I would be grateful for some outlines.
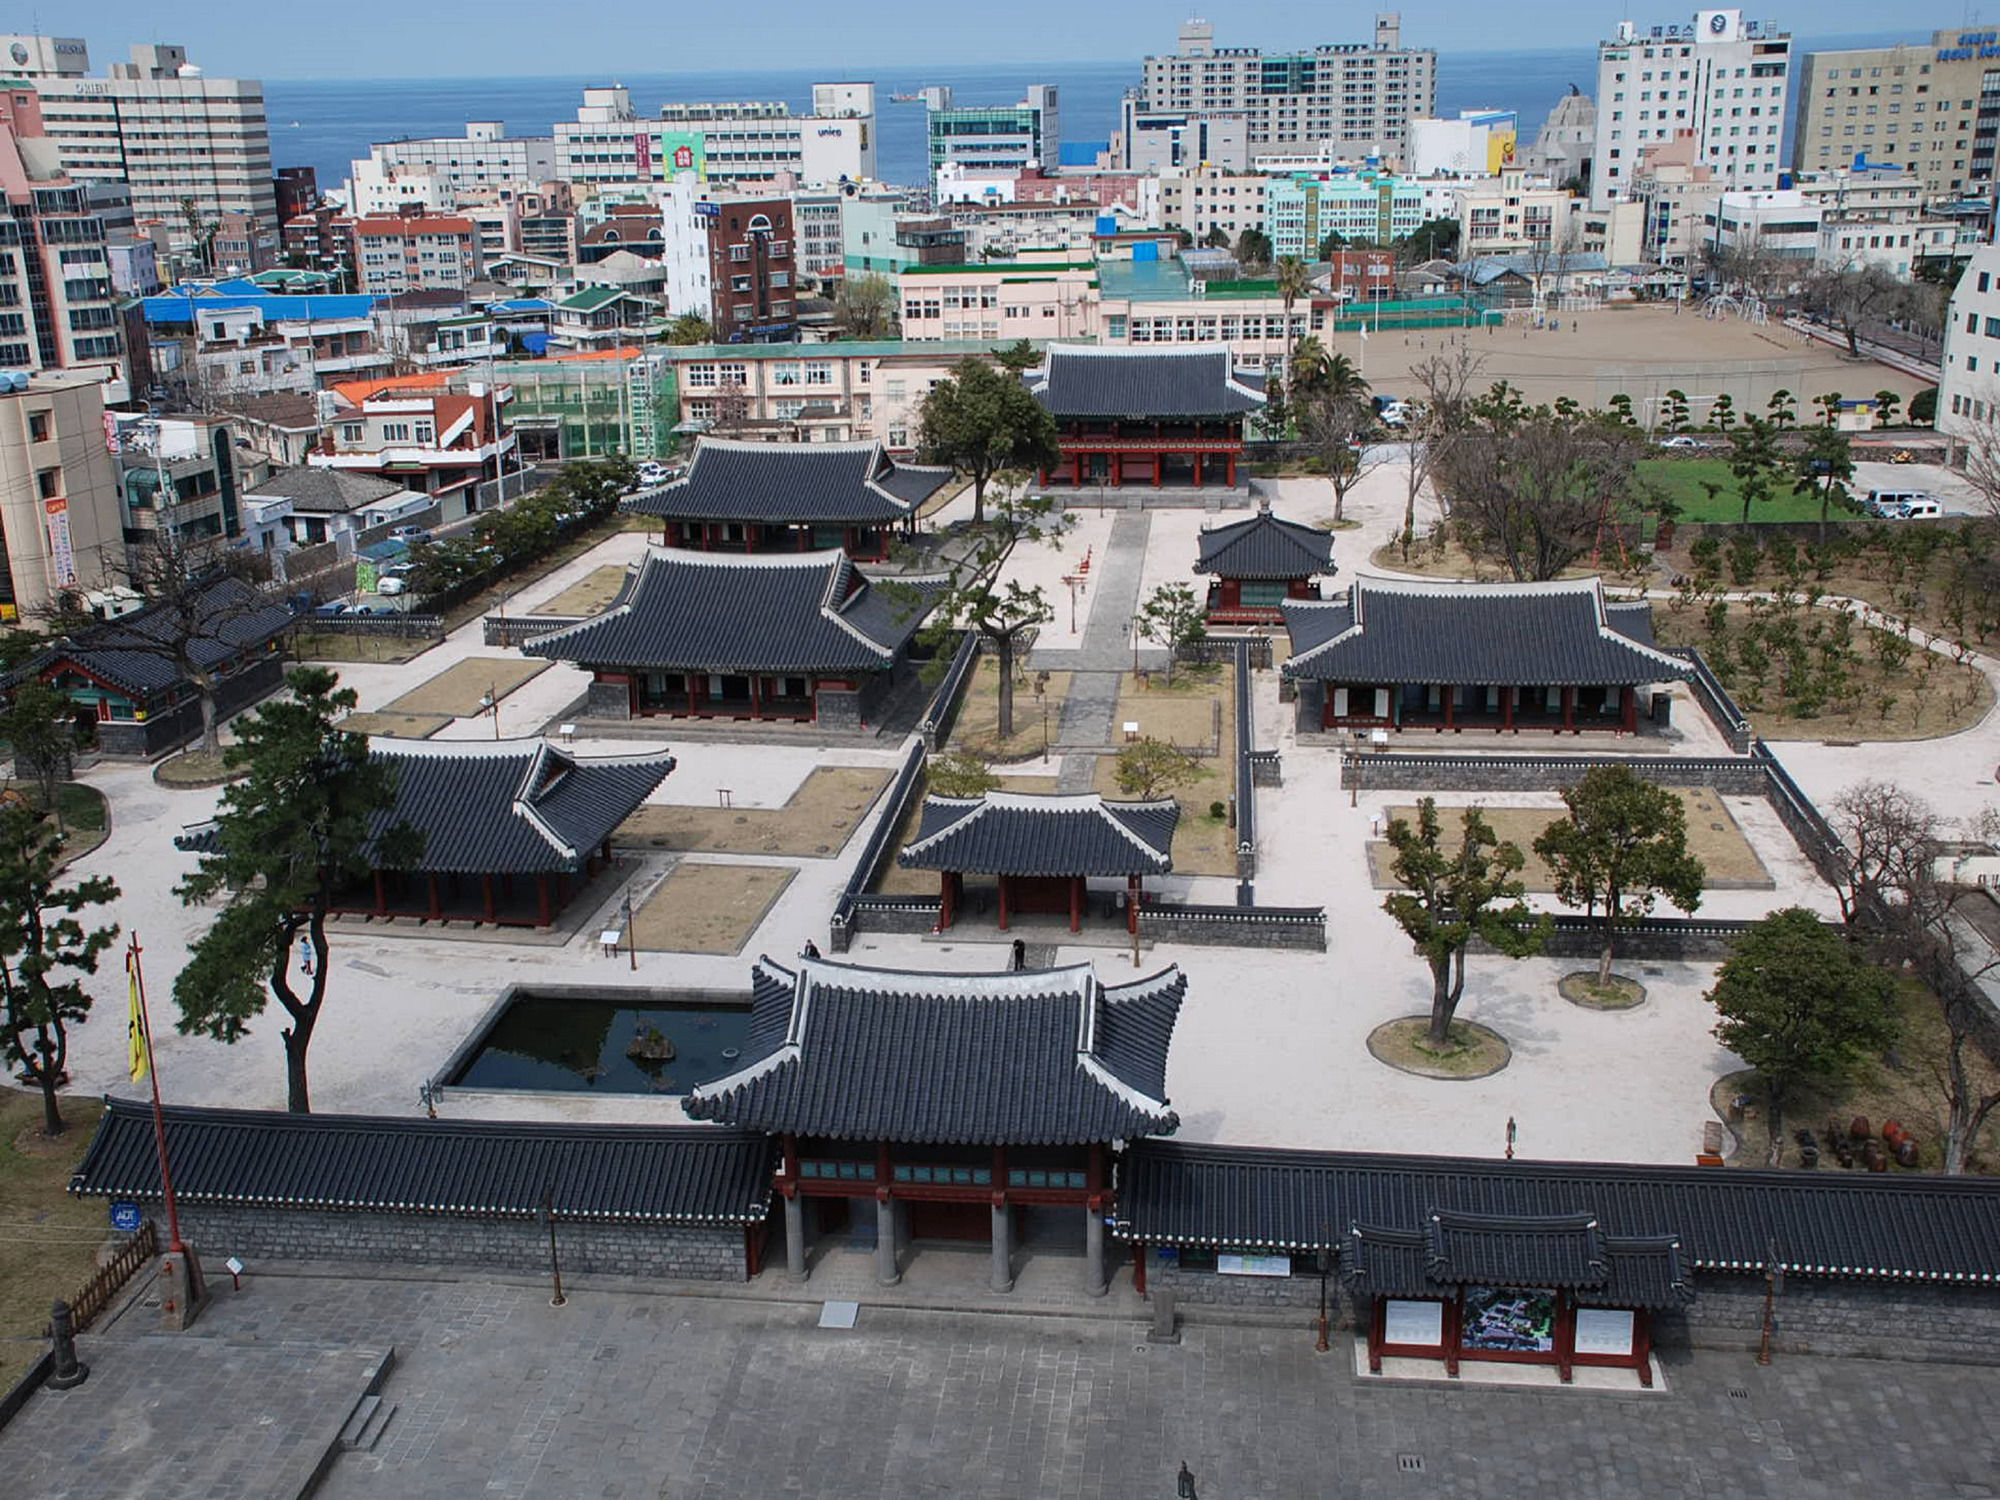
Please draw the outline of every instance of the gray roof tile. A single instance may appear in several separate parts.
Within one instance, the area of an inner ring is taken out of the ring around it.
[[[164,1113],[176,1198],[191,1203],[535,1218],[547,1189],[561,1218],[687,1224],[754,1224],[766,1218],[774,1153],[765,1135],[710,1127],[517,1123],[279,1112],[170,1106]],[[113,1097],[70,1184],[71,1193],[152,1200],[161,1194],[151,1106]]]
[[[185,624],[180,609],[165,601],[92,628],[46,649],[17,671],[10,681],[31,673],[43,676],[66,663],[142,702],[184,683],[170,653]],[[262,650],[295,621],[292,611],[238,578],[221,577],[190,599],[185,621],[189,656],[204,669]]]
[[[255,489],[246,493],[248,499],[290,498],[297,513],[345,515],[385,499],[410,493],[404,486],[375,476],[314,465],[276,471]]]
[[[950,469],[897,464],[878,443],[766,443],[712,439],[702,440],[684,477],[626,500],[623,510],[669,519],[790,523],[886,523],[903,519],[949,480]]]
[[[1533,1217],[1432,1213],[1421,1227],[1354,1225],[1339,1246],[1341,1276],[1362,1296],[1446,1298],[1465,1286],[1562,1288],[1584,1305],[1658,1308],[1682,1305],[1694,1295],[1674,1236],[1618,1237],[1603,1233],[1592,1214]]]
[[[887,670],[918,626],[942,580],[902,579],[923,596],[915,608],[871,584],[840,551],[751,555],[654,550],[648,554],[623,600],[602,615],[523,644],[525,654],[593,666],[720,672],[801,673]]]
[[[1633,685],[1688,678],[1690,664],[1651,647],[1649,605],[1607,606],[1600,579],[1501,585],[1419,582],[1371,578],[1357,578],[1342,598],[1328,601],[1288,601],[1282,606],[1293,650],[1282,674],[1295,679],[1368,684]]]
[[[1285,520],[1264,511],[1248,519],[1200,532],[1199,555],[1192,571],[1227,578],[1254,580],[1285,580],[1333,574],[1335,541],[1334,534]]]
[[[1029,391],[1056,417],[1216,417],[1253,411],[1265,404],[1260,384],[1236,372],[1230,351],[1219,347],[1161,350],[1050,344],[1044,367],[1025,375]]]
[[[902,867],[1030,876],[1114,876],[1167,873],[1171,868],[1170,848],[1180,809],[1176,800],[1111,802],[1096,794],[1058,796],[993,792],[980,797],[926,797],[917,836],[897,857]]]
[[[1077,1144],[1107,1142],[1177,1129],[1178,1120],[1165,1099],[1165,1061],[1187,981],[1176,966],[1128,984],[1105,986],[1088,966],[999,974],[934,974],[872,969],[806,958],[792,970],[762,958],[753,983],[753,1018],[743,1066],[736,1073],[699,1085],[682,1106],[691,1118],[839,1140],[969,1144]]]

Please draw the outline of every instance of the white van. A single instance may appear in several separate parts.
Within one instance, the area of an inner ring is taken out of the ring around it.
[[[1936,497],[1927,492],[1914,489],[1884,489],[1871,489],[1866,498],[1864,507],[1869,515],[1879,518],[1899,518],[1906,513],[1907,507],[1919,503],[1926,503],[1934,507],[1929,513],[1938,514]]]
[[[1940,502],[1934,498],[1925,496],[1908,501],[1901,508],[1898,514],[1900,519],[1937,518],[1943,514]]]

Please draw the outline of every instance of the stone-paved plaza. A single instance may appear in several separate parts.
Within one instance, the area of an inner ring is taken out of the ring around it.
[[[2000,1440],[1991,1421],[1992,1375],[1962,1367],[1781,1356],[1764,1369],[1746,1352],[1663,1355],[1666,1390],[1644,1395],[1373,1383],[1355,1374],[1350,1334],[1316,1356],[1309,1326],[1189,1321],[1178,1346],[1148,1343],[1142,1322],[1119,1316],[1011,1314],[864,1303],[852,1331],[819,1329],[820,1302],[571,1287],[567,1306],[551,1308],[545,1285],[254,1274],[240,1295],[224,1291],[194,1332],[176,1337],[143,1330],[138,1308],[82,1344],[94,1373],[74,1392],[40,1392],[0,1439],[7,1494],[27,1497],[292,1496],[301,1465],[325,1452],[359,1387],[326,1384],[329,1371],[393,1344],[398,1360],[381,1393],[397,1410],[372,1451],[338,1453],[315,1493],[338,1500],[378,1497],[1026,1496],[1167,1497],[1185,1460],[1205,1500],[1252,1496],[1885,1497],[1964,1500],[2000,1494]]]

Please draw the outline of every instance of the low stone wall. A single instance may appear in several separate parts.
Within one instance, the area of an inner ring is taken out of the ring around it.
[[[1695,670],[1688,684],[1692,696],[1734,751],[1742,755],[1750,752],[1754,737],[1750,723],[1727,689],[1715,675],[1697,648],[1665,648],[1669,653],[1687,659]]]
[[[548,1263],[548,1232],[540,1220],[181,1204],[180,1219],[184,1238],[202,1252],[212,1276],[228,1254],[244,1259],[325,1260],[403,1265],[543,1267]],[[557,1237],[562,1266],[582,1273],[724,1281],[746,1280],[745,1232],[741,1226],[691,1227],[610,1224],[557,1219]]]
[[[1730,956],[1732,943],[1751,924],[1747,922],[1686,920],[1674,918],[1641,918],[1620,926],[1614,945],[1616,963],[1639,961],[1695,962],[1721,962]],[[1603,949],[1601,929],[1582,918],[1559,919],[1541,954],[1546,957],[1596,961]],[[1473,952],[1486,953],[1493,951],[1481,940],[1473,941]]]
[[[1140,935],[1151,940],[1197,945],[1213,945],[1324,952],[1327,945],[1324,908],[1271,908],[1154,904],[1140,907]]]
[[[1348,752],[1343,759],[1342,783],[1366,791],[1403,790],[1423,792],[1500,791],[1558,791],[1575,783],[1591,768],[1609,763],[1629,767],[1636,775],[1664,786],[1710,787],[1725,795],[1767,795],[1766,765],[1755,759],[1615,756],[1513,755],[1460,756]]]
[[[1208,1270],[1191,1270],[1161,1259],[1157,1250],[1148,1247],[1146,1273],[1149,1294],[1171,1290],[1179,1304],[1247,1310],[1278,1310],[1305,1309],[1316,1316],[1321,1285],[1316,1274],[1279,1277],[1224,1276]],[[1338,1326],[1351,1327],[1356,1322],[1344,1288],[1336,1276],[1328,1278],[1329,1315]]]

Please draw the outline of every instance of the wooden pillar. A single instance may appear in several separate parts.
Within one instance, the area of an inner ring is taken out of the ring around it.
[[[1009,928],[1008,886],[1008,877],[1002,874],[997,877],[998,887],[998,896],[999,930],[1006,932]]]
[[[482,920],[490,925],[495,919],[495,909],[493,879],[490,873],[481,874]]]
[[[439,888],[436,874],[427,874],[428,904],[428,916],[433,921],[440,920],[442,915]]]
[[[1163,481],[1164,454],[1156,450],[1153,457],[1153,485],[1156,489],[1161,486]]]
[[[1559,1292],[1557,1297],[1555,1335],[1555,1350],[1560,1381],[1565,1384],[1571,1383],[1574,1348],[1574,1305],[1572,1297],[1568,1293]]]
[[[1085,456],[1079,451],[1073,457],[1073,487],[1081,489],[1084,484]]]
[[[1132,1248],[1134,1272],[1134,1291],[1143,1298],[1147,1295],[1147,1245],[1143,1242],[1135,1242]]]
[[[1386,1334],[1386,1297],[1377,1296],[1371,1299],[1372,1305],[1367,1342],[1369,1371],[1373,1374],[1380,1374],[1382,1366],[1382,1348]]]
[[[1502,729],[1511,731],[1514,727],[1513,714],[1516,689],[1512,687],[1501,687]]]
[[[1461,1292],[1456,1292],[1444,1302],[1444,1348],[1447,1375],[1455,1379],[1459,1374],[1461,1329],[1462,1321]]]
[[[538,917],[538,925],[548,926],[552,920],[549,882],[546,874],[538,874],[536,878],[536,886]]]
[[[1203,473],[1204,455],[1198,451],[1193,456],[1193,483],[1196,488],[1201,488],[1203,481]]]
[[[1236,456],[1233,452],[1226,455],[1226,480],[1227,486],[1233,488],[1236,484]]]
[[[1142,895],[1141,876],[1135,874],[1128,877],[1127,929],[1129,934],[1136,935],[1139,928],[1139,909]]]
[[[1642,1308],[1634,1310],[1633,1351],[1638,1361],[1637,1370],[1642,1387],[1650,1389],[1653,1383],[1650,1361],[1650,1330],[1651,1310]]]
[[[1112,488],[1122,488],[1123,462],[1123,450],[1117,450],[1105,455],[1110,469]]]
[[[1622,688],[1622,706],[1621,720],[1623,729],[1628,733],[1637,733],[1637,708],[1638,704],[1637,687],[1629,685]]]
[[[763,680],[760,676],[752,674],[748,680],[752,719],[759,719],[763,717],[762,695],[761,690]]]
[[[1444,726],[1456,733],[1455,714],[1455,704],[1456,692],[1454,684],[1442,684],[1441,695],[1444,711]]]
[[[386,901],[384,876],[382,870],[378,869],[373,872],[373,882],[375,902],[375,915],[380,916],[385,915],[387,907]]]
[[[1037,468],[1037,480],[1038,488],[1049,488],[1050,478],[1049,470],[1045,464]]]
[[[1073,933],[1080,932],[1083,896],[1085,882],[1082,876],[1071,876],[1069,930]]]
[[[953,872],[945,871],[940,873],[940,910],[939,931],[947,930],[953,925],[955,914]]]
[[[1575,731],[1574,715],[1576,696],[1576,689],[1572,686],[1565,686],[1561,690],[1562,729],[1570,733]]]

